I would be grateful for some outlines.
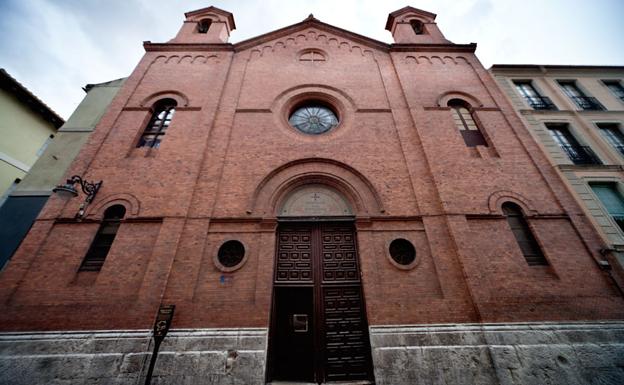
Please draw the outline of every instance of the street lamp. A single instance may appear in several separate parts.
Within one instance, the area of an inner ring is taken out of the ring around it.
[[[56,186],[52,191],[67,199],[78,196],[78,192],[75,186],[77,183],[80,184],[82,190],[87,196],[84,203],[80,207],[77,217],[81,218],[84,214],[84,210],[87,205],[92,202],[103,182],[101,181],[96,183],[87,181],[83,179],[78,175],[74,175],[65,182],[67,183]]]

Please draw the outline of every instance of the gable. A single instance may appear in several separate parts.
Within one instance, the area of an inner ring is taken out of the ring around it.
[[[268,33],[234,44],[235,51],[241,51],[249,49],[254,49],[262,51],[269,47],[273,48],[281,44],[288,45],[289,39],[313,39],[321,44],[325,43],[329,44],[335,40],[339,46],[349,46],[350,50],[357,46],[363,52],[366,48],[386,51],[390,48],[389,44],[372,39],[328,24],[322,22],[310,16],[310,17],[299,23]]]
[[[360,56],[373,56],[373,49],[369,46],[357,42],[340,35],[329,32],[325,30],[310,26],[277,38],[249,47],[247,50],[251,50],[250,59],[263,57],[270,53],[277,52],[284,49],[294,49],[299,51],[299,60],[302,61],[319,59],[324,62],[328,54],[340,52],[347,54],[352,54]]]

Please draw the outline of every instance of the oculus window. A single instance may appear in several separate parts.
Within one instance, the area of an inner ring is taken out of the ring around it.
[[[289,122],[291,126],[303,133],[313,135],[318,135],[326,132],[337,126],[339,122],[337,115],[333,110],[326,106],[319,103],[308,103],[295,108],[289,118]]]
[[[416,257],[416,251],[412,243],[405,239],[400,238],[394,240],[390,243],[389,250],[390,255],[393,261],[402,266],[407,266],[411,264],[415,261]]]
[[[229,240],[222,244],[218,251],[218,262],[223,266],[227,268],[232,268],[238,266],[243,260],[245,253],[245,249],[243,245],[240,241],[234,240]]]

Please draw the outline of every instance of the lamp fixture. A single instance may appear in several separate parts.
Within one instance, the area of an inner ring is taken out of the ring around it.
[[[79,175],[75,175],[68,179],[67,179],[66,183],[61,185],[56,186],[52,191],[68,198],[75,197],[79,194],[75,186],[75,184],[79,183],[83,192],[87,195],[85,202],[87,204],[91,203],[95,197],[98,191],[102,184],[102,181],[96,182],[89,182],[83,179]]]

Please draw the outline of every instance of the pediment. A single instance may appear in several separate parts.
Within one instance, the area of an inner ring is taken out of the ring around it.
[[[324,40],[328,43],[334,39],[337,41],[338,45],[342,45],[346,44],[350,47],[358,47],[363,46],[369,48],[386,51],[390,48],[389,44],[373,39],[330,25],[310,16],[302,22],[267,33],[235,44],[234,45],[235,50],[239,51],[256,48],[263,49],[268,46],[273,46],[282,41],[284,45],[288,39],[307,38],[311,38],[322,41],[322,37],[325,36]]]

